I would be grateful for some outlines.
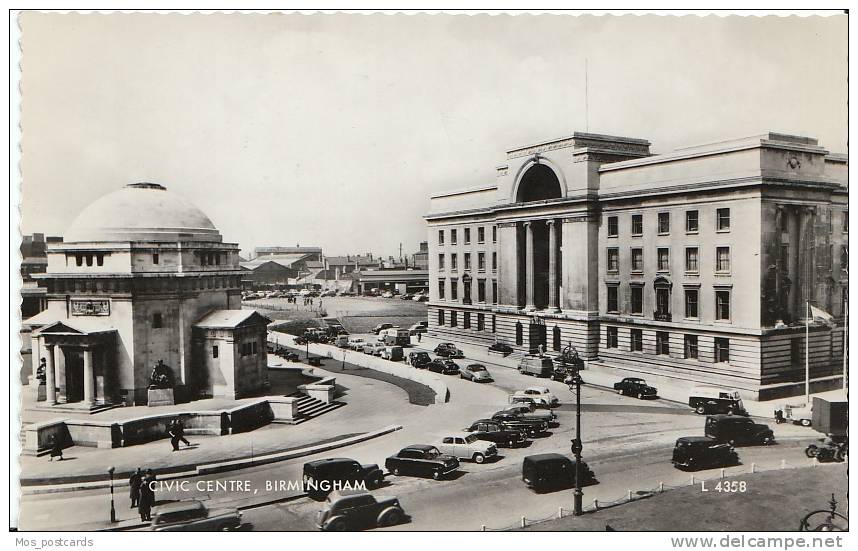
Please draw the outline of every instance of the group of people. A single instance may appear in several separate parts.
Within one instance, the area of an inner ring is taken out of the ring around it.
[[[157,479],[152,469],[147,469],[144,473],[139,466],[133,474],[129,477],[129,488],[131,503],[131,508],[137,508],[140,515],[141,521],[151,521],[151,509],[155,502],[154,490],[152,483]]]

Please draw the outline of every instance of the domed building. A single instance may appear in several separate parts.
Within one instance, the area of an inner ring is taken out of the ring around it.
[[[269,320],[254,311],[241,309],[239,251],[237,244],[223,242],[222,236],[208,217],[190,202],[155,183],[135,183],[102,197],[83,210],[64,235],[64,242],[49,245],[47,273],[39,275],[39,285],[47,289],[48,309],[23,322],[33,328],[33,382],[43,381],[45,404],[94,409],[114,404],[141,405],[149,403],[151,385],[173,390],[178,401],[217,396],[236,398],[267,388],[266,327]]]

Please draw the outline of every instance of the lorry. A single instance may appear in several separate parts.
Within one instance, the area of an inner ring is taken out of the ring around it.
[[[395,328],[391,328],[381,332],[384,336],[384,344],[388,346],[408,346],[410,343],[410,333],[408,329]]]

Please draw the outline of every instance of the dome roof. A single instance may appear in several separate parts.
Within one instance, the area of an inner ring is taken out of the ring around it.
[[[149,183],[133,183],[106,195],[92,203],[79,214],[64,235],[64,242],[121,241],[222,241],[222,237],[209,218],[200,210],[184,198],[168,191],[161,185]]]

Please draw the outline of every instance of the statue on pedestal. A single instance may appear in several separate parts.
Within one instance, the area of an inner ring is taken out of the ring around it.
[[[150,378],[149,389],[172,389],[174,386],[174,378],[171,369],[161,360],[158,361],[153,368]]]

